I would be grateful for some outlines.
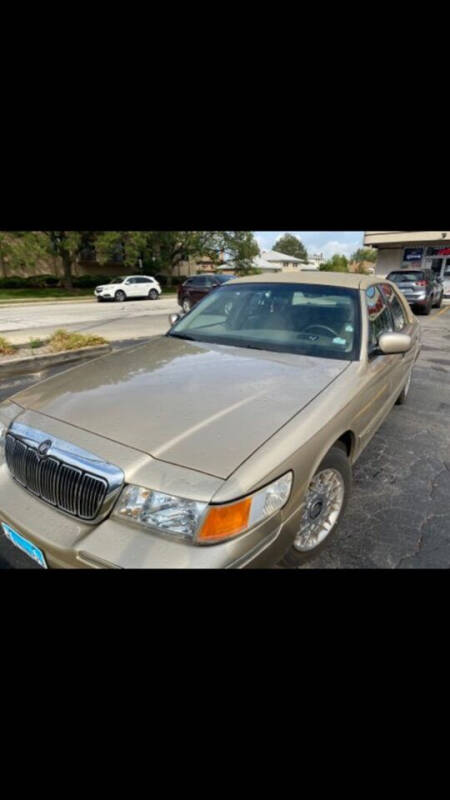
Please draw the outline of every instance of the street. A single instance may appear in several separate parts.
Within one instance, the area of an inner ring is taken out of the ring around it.
[[[91,332],[102,336],[109,341],[146,337],[163,333],[169,328],[168,315],[180,311],[176,296],[162,296],[157,301],[143,300],[130,300],[123,303],[109,302],[98,303],[95,300],[20,304],[8,306],[0,304],[0,335],[6,338],[13,344],[28,343],[30,339],[42,339],[48,337],[58,328],[84,333]]]
[[[353,490],[346,513],[335,536],[330,538],[326,548],[301,568],[450,568],[450,560],[450,305],[447,300],[441,309],[417,318],[423,330],[423,348],[414,371],[408,400],[402,407],[396,405],[353,468]],[[111,340],[155,335],[168,329],[167,314],[179,310],[175,299],[154,302],[136,301],[123,304],[66,303],[52,311],[52,326],[48,325],[49,305],[30,308],[0,309],[0,333],[13,341],[27,341],[30,336],[44,336],[56,327],[87,331],[94,330]],[[40,568],[9,543],[3,534],[0,538],[0,568],[21,567]],[[43,374],[18,377],[0,385],[0,401],[34,382],[64,369],[61,365]],[[27,328],[27,321],[36,327]]]

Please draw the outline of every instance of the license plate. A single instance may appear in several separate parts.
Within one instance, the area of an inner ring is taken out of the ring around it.
[[[18,548],[44,568],[48,568],[44,555],[40,549],[8,525],[5,523],[1,523],[4,532],[8,539]]]

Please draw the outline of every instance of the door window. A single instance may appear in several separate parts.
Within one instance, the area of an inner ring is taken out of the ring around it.
[[[395,290],[388,284],[382,284],[380,287],[384,298],[391,312],[393,320],[395,331],[401,331],[407,324],[407,320],[404,311],[400,302],[396,295]]]
[[[384,300],[379,287],[371,286],[366,292],[366,300],[368,312],[369,324],[369,353],[377,348],[379,338],[382,333],[393,331],[393,324],[391,314]]]

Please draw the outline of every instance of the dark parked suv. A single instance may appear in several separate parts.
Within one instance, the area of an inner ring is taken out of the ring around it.
[[[438,280],[431,269],[405,269],[391,272],[387,276],[387,280],[394,282],[398,288],[403,294],[410,305],[424,314],[428,315],[432,307],[441,307],[444,290],[443,284]]]
[[[234,278],[235,275],[211,274],[209,275],[200,275],[191,277],[178,287],[178,304],[182,307],[183,311],[187,312],[200,300],[207,295],[214,289],[218,287],[227,281]]]

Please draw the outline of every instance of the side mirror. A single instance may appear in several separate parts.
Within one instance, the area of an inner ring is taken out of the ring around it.
[[[390,354],[405,353],[411,348],[412,342],[410,335],[394,332],[384,333],[379,337],[378,346],[382,354]]]
[[[181,317],[181,315],[176,313],[172,313],[168,317],[170,325],[173,326]]]

